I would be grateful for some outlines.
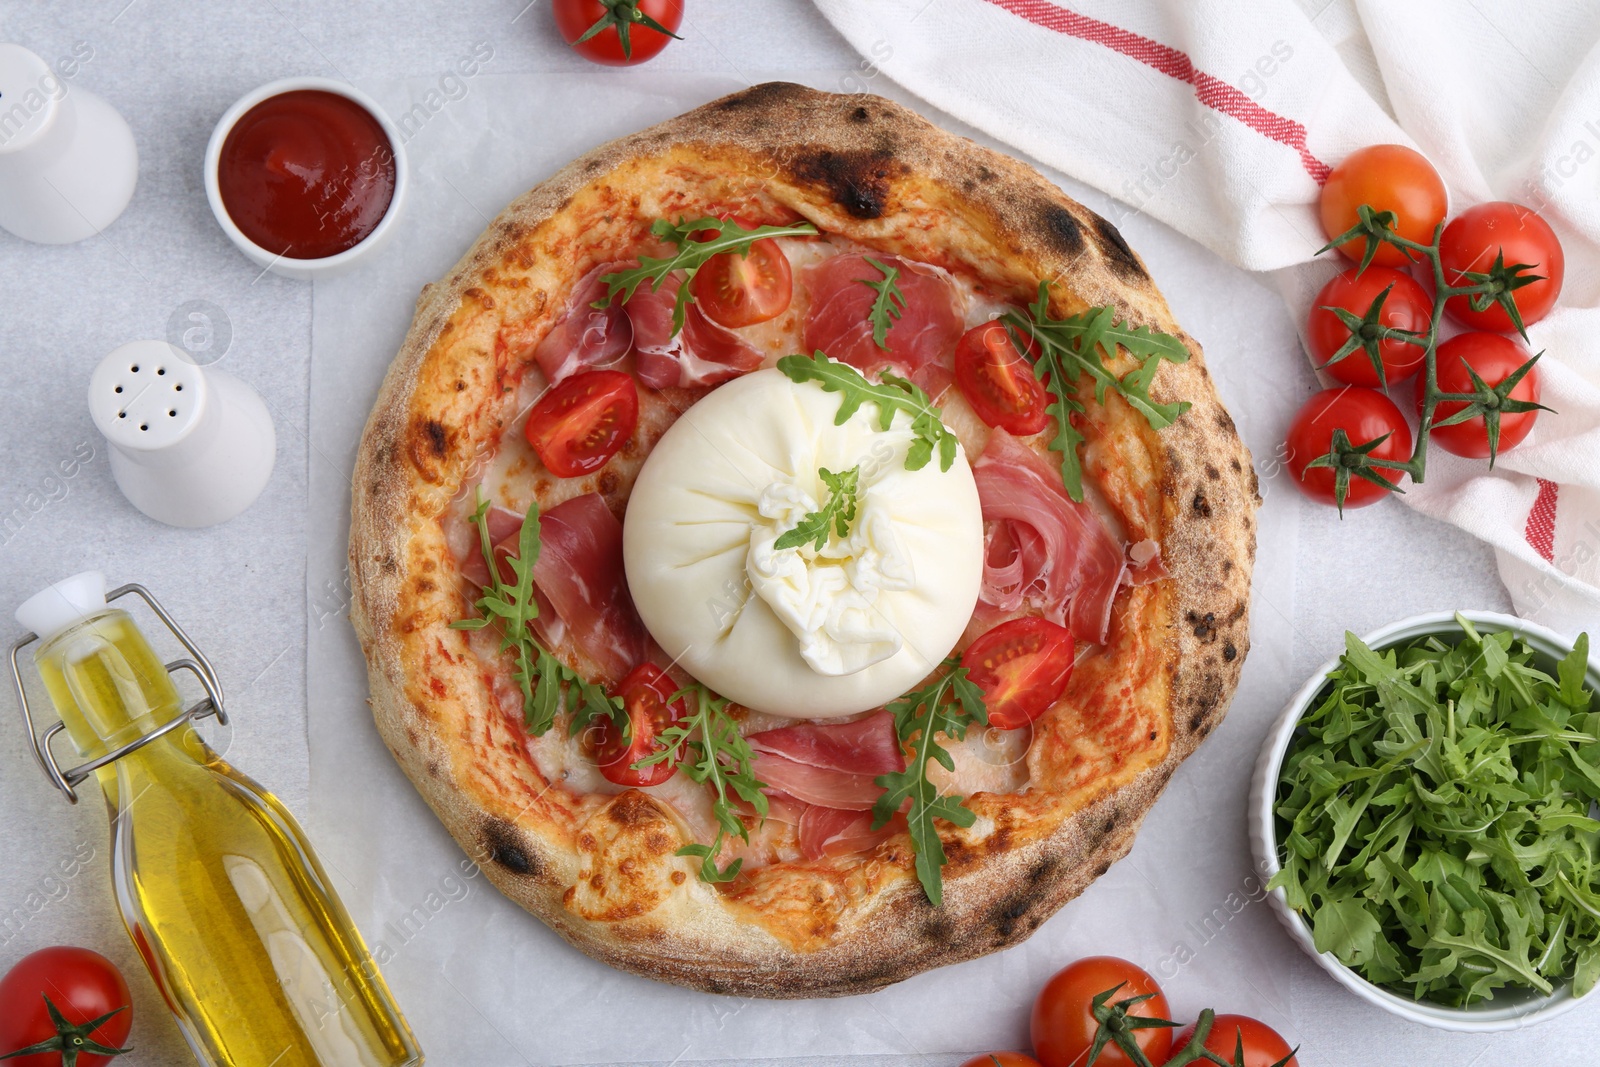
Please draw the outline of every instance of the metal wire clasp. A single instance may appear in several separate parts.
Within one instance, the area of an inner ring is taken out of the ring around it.
[[[107,604],[129,594],[139,596],[189,653],[189,657],[164,664],[169,674],[181,670],[189,671],[199,679],[207,696],[155,730],[93,760],[63,771],[51,750],[51,740],[66,727],[58,720],[39,735],[28,702],[18,661],[19,651],[39,638],[31,632],[12,645],[10,661],[15,692],[24,717],[35,759],[54,785],[74,804],[79,800],[74,788],[97,770],[196,719],[213,716],[225,726],[228,722],[220,684],[209,661],[179,625],[146,588],[136,583],[128,583],[106,595]]]

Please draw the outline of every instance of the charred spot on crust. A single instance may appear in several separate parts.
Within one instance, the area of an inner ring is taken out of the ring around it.
[[[1097,214],[1094,218],[1094,228],[1099,249],[1116,273],[1129,280],[1148,281],[1148,277],[1137,258],[1114,225]]]
[[[1199,639],[1214,641],[1216,636],[1215,614],[1209,612],[1202,616],[1193,611],[1186,612],[1185,618],[1193,627],[1194,636]]]
[[[483,852],[490,860],[511,873],[527,877],[538,877],[541,872],[540,865],[535,857],[523,848],[515,828],[502,819],[492,818],[484,823],[482,829]]]
[[[1204,466],[1205,474],[1209,480],[1215,481],[1220,478],[1220,473],[1216,467],[1209,463]]]
[[[870,114],[866,107],[862,106],[857,106],[851,113],[850,118],[852,122],[863,123],[870,121]]]
[[[1093,876],[1096,880],[1103,876],[1109,871],[1111,864],[1108,860],[1096,866],[1093,872]]]
[[[1027,916],[1033,901],[1032,897],[1026,894],[1021,894],[1008,901],[1002,902],[993,915],[992,922],[997,932],[1004,938],[1011,938],[1019,921]]]
[[[1235,646],[1231,641],[1224,644],[1223,652],[1223,656],[1226,661],[1231,662],[1237,657],[1237,650]]]
[[[841,152],[824,149],[803,149],[791,160],[791,170],[798,180],[822,185],[828,190],[832,198],[852,216],[861,219],[874,219],[883,216],[891,178],[901,169],[888,148]]]
[[[717,111],[734,111],[753,106],[780,101],[789,97],[810,93],[808,89],[793,83],[781,82],[765,82],[729,96],[712,105]]]
[[[457,379],[454,384],[454,388],[456,392],[464,392],[467,387],[465,380]]]
[[[436,420],[430,419],[424,423],[423,429],[429,445],[435,456],[442,459],[448,454],[448,433],[443,424]]]
[[[1069,258],[1075,258],[1084,251],[1085,245],[1081,224],[1069,210],[1059,203],[1047,202],[1040,213],[1039,222],[1040,230],[1051,247],[1060,254]],[[984,168],[980,173],[980,180],[986,180],[981,176],[988,171]]]
[[[1212,516],[1212,510],[1203,492],[1196,492],[1192,502],[1192,507],[1195,513],[1203,517],[1208,518]]]
[[[1059,864],[1058,859],[1047,857],[1039,860],[1030,870],[1028,876],[1030,883],[1036,884],[1044,880],[1054,873]]]
[[[387,553],[379,560],[380,568],[384,574],[392,575],[397,572],[399,568],[397,560],[392,553]]]
[[[953,939],[955,932],[955,928],[948,918],[941,914],[925,923],[922,929],[922,935],[924,939],[935,944],[942,944]]]

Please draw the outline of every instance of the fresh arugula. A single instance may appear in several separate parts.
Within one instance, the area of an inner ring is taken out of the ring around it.
[[[677,249],[673,255],[661,258],[640,256],[638,267],[603,275],[601,280],[607,287],[607,295],[591,306],[604,309],[620,296],[623,303],[631,299],[641,284],[649,281],[651,292],[657,291],[672,272],[683,272],[673,308],[671,336],[675,336],[683,328],[687,306],[692,298],[689,283],[700,268],[716,255],[727,253],[748,254],[755,241],[768,238],[816,235],[818,231],[812,224],[803,222],[787,226],[763,225],[748,229],[732,220],[709,217],[687,220],[680,217],[676,223],[657,218],[650,229],[657,238],[675,245]],[[716,236],[703,238],[708,231]]]
[[[769,803],[753,770],[754,754],[738,729],[738,725],[726,712],[728,702],[696,682],[672,695],[671,702],[692,697],[694,710],[681,721],[658,734],[659,749],[633,766],[640,768],[663,762],[676,767],[696,784],[710,784],[715,792],[712,810],[719,826],[712,844],[692,843],[679,849],[676,855],[700,858],[699,879],[709,883],[729,882],[739,874],[743,860],[739,857],[720,869],[716,861],[726,835],[736,835],[748,843],[749,832],[729,792],[753,807],[759,819],[766,819]]]
[[[621,700],[608,694],[603,687],[589,681],[555,657],[536,640],[531,625],[539,610],[534,593],[533,572],[540,553],[540,520],[537,501],[529,506],[519,535],[517,553],[504,558],[515,578],[509,583],[502,581],[487,525],[488,499],[481,498],[471,518],[479,533],[482,555],[489,569],[489,581],[475,603],[479,616],[450,622],[452,629],[474,631],[498,623],[501,653],[514,652],[516,667],[512,676],[522,690],[525,727],[529,735],[537,738],[549,730],[564,704],[572,714],[569,733],[576,734],[599,717],[610,717],[627,741],[631,723]]]
[[[906,309],[906,301],[897,284],[900,271],[871,257],[865,257],[865,262],[880,272],[880,280],[861,279],[862,283],[877,293],[868,315],[874,342],[879,348],[887,350],[887,334],[893,322],[900,319]]]
[[[888,704],[902,747],[910,746],[912,754],[904,771],[879,776],[874,781],[885,790],[873,806],[873,829],[879,829],[910,799],[907,823],[913,848],[917,875],[930,902],[935,906],[942,904],[942,869],[947,857],[934,820],[940,818],[964,828],[972,825],[976,815],[963,805],[964,797],[940,794],[927,776],[927,763],[931,758],[953,773],[953,758],[937,741],[940,734],[957,741],[964,739],[969,724],[988,725],[982,689],[969,679],[967,669],[959,666],[959,656],[951,656],[941,664],[942,674],[931,684]]]
[[[843,397],[834,425],[843,425],[867,402],[877,406],[879,430],[891,429],[894,413],[903,411],[911,416],[914,438],[907,451],[905,468],[914,471],[926,466],[937,450],[941,471],[949,471],[959,446],[958,437],[942,423],[939,410],[924,391],[914,383],[886,370],[880,373],[880,384],[870,383],[859,371],[847,364],[832,360],[820,349],[810,357],[796,354],[781,357],[776,366],[795,382],[818,381],[826,392],[839,392]]]
[[[1482,633],[1458,614],[1463,637],[1453,644],[1433,635],[1386,651],[1373,651],[1352,634],[1319,704],[1307,713],[1281,771],[1276,806],[1283,867],[1271,883],[1310,924],[1317,949],[1331,952],[1369,980],[1413,997],[1459,1007],[1483,1000],[1505,986],[1546,992],[1568,979],[1581,997],[1600,980],[1600,823],[1592,815],[1600,794],[1600,703],[1585,684],[1589,640],[1584,634],[1552,675],[1536,666],[1531,648],[1509,632]]]
[[[1009,310],[1001,318],[1019,351],[1034,353],[1034,372],[1052,397],[1047,409],[1056,422],[1056,434],[1047,444],[1058,454],[1064,483],[1073,501],[1083,501],[1080,447],[1084,435],[1072,424],[1072,416],[1086,411],[1077,391],[1083,374],[1093,380],[1095,402],[1104,405],[1108,392],[1115,391],[1157,431],[1170,425],[1190,407],[1189,402],[1159,403],[1150,396],[1150,387],[1161,362],[1184,363],[1189,351],[1179,338],[1146,327],[1131,327],[1125,322],[1118,323],[1113,307],[1098,306],[1061,320],[1050,313],[1048,283],[1041,280],[1036,301],[1025,314]],[[1138,366],[1119,378],[1106,364],[1116,358],[1119,347],[1138,361]]]
[[[818,473],[828,490],[828,497],[820,509],[806,514],[799,523],[776,540],[774,547],[780,550],[796,548],[811,542],[818,552],[825,547],[831,530],[841,538],[848,537],[850,525],[856,518],[860,465],[838,474],[821,467]]]

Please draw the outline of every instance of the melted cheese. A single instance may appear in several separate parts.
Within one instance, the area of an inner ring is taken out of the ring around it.
[[[945,472],[934,461],[918,471],[905,470],[911,418],[899,413],[889,431],[878,430],[876,408],[867,404],[842,425],[834,425],[841,398],[815,383],[794,383],[777,370],[763,370],[729,382],[689,409],[655,445],[634,486],[624,526],[624,556],[630,590],[648,630],[665,651],[706,686],[745,707],[786,717],[823,718],[862,712],[898,697],[928,675],[954,646],[975,606],[982,568],[982,518],[975,484],[964,454]],[[845,538],[831,532],[823,547],[776,548],[775,542],[827,497],[817,470],[860,470],[857,516]]]

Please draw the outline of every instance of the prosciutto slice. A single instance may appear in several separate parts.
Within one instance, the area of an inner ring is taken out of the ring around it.
[[[602,276],[625,268],[630,264],[613,262],[599,265],[584,275],[575,288],[566,311],[534,351],[534,359],[552,385],[581,371],[608,368],[621,361],[633,344],[634,331],[629,317],[622,307],[612,305],[599,310],[591,305],[605,296],[607,287],[601,282]]]
[[[868,851],[897,832],[905,829],[905,816],[897,811],[884,826],[876,830],[872,829],[873,816],[870,811],[855,811],[808,806],[800,817],[797,835],[802,855],[807,861]]]
[[[559,643],[570,635],[577,647],[613,679],[620,678],[646,657],[646,632],[627,589],[622,558],[622,527],[600,495],[592,492],[558,504],[540,515],[540,554],[533,573],[540,613],[534,628],[547,643]],[[516,551],[523,517],[505,509],[493,508],[486,517],[498,567],[503,581],[514,577],[504,558]],[[480,586],[488,580],[488,569],[477,543],[462,566],[463,575]]]
[[[891,363],[903,374],[912,374],[927,364],[948,358],[965,329],[955,288],[944,272],[892,256],[873,256],[879,262],[899,270],[897,285],[906,303],[902,315],[892,322],[886,336],[887,350],[875,344],[869,314],[878,293],[864,282],[882,280],[883,274],[860,254],[836,255],[806,269],[802,277],[811,297],[803,328],[804,351],[808,354],[818,349],[865,372]]]
[[[735,333],[709,320],[696,305],[691,303],[686,310],[684,329],[672,336],[672,311],[681,282],[677,275],[670,275],[654,293],[646,284],[637,289],[625,307],[631,321],[638,380],[656,390],[672,387],[689,388],[719,384],[759,368],[762,355]]]
[[[756,777],[774,789],[812,805],[851,811],[869,811],[883,791],[874,781],[878,776],[904,770],[904,760],[889,712],[879,711],[855,722],[835,724],[800,724],[750,735],[747,739],[756,756],[753,769]]]
[[[1127,564],[1124,549],[1089,507],[1070,500],[1058,474],[1037,453],[1001,429],[996,429],[973,468],[986,528],[985,553],[980,600],[1002,612],[1014,612],[1026,603],[1041,609],[1047,619],[1068,627],[1079,640],[1103,644],[1107,635],[1115,592],[1123,582]]]

